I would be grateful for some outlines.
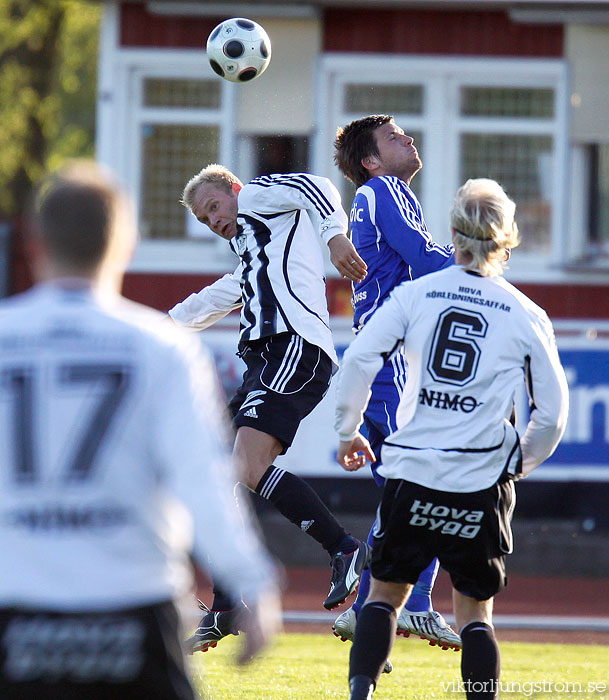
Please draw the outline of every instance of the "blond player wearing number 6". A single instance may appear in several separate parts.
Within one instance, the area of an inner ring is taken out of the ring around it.
[[[514,504],[514,480],[527,475],[553,453],[564,431],[568,412],[568,391],[551,324],[545,312],[503,278],[502,273],[512,248],[518,244],[515,205],[494,180],[471,180],[458,190],[450,213],[456,265],[398,286],[346,350],[337,383],[335,426],[340,439],[337,460],[349,472],[376,458],[359,429],[372,382],[386,354],[402,343],[410,372],[397,412],[397,429],[384,440],[380,473],[387,480],[374,531],[371,591],[358,617],[350,660],[351,700],[370,699],[393,645],[397,617],[421,572],[435,556],[451,577],[456,624],[462,641],[462,673],[468,700],[491,700],[496,697],[501,660],[492,625],[493,597],[506,586],[505,555],[512,551],[511,520]],[[514,400],[524,379],[532,407],[524,435],[519,436],[513,423]]]

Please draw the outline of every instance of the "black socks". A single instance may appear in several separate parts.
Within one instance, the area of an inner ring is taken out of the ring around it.
[[[255,488],[255,492],[273,504],[281,514],[321,544],[331,556],[338,551],[351,539],[337,521],[313,489],[301,478],[271,464]],[[353,540],[353,545],[344,551],[352,551],[357,546]]]
[[[364,605],[358,616],[354,640],[350,655],[349,678],[354,681],[357,676],[369,679],[376,686],[386,661],[389,657],[395,638],[397,622],[396,610],[386,602],[373,601]],[[360,685],[364,682],[360,681]]]
[[[372,700],[372,696],[375,688],[374,682],[369,678],[364,676],[358,675],[349,679],[350,695],[350,700]]]
[[[211,608],[212,611],[227,611],[232,609],[236,604],[234,599],[214,583],[213,592],[214,596]]]
[[[460,633],[463,645],[462,650],[461,666],[462,676],[465,686],[467,700],[493,700],[497,697],[498,681],[500,674],[500,652],[495,637],[493,628],[483,622],[475,621],[465,626]]]

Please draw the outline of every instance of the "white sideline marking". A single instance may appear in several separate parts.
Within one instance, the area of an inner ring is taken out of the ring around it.
[[[506,629],[532,629],[598,631],[609,631],[609,618],[561,616],[509,615],[493,615],[494,627]],[[335,611],[326,612],[320,611],[283,611],[283,622],[316,624],[323,623],[332,624],[339,613]],[[455,621],[452,615],[444,615],[447,622],[452,625]]]

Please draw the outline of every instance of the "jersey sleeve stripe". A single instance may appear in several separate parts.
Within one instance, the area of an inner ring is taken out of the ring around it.
[[[380,179],[386,186],[391,196],[395,202],[402,218],[414,229],[416,230],[427,240],[428,238],[414,215],[411,205],[400,190],[395,178],[383,176]]]
[[[384,176],[380,178],[385,184],[395,202],[402,217],[415,231],[417,231],[426,242],[426,248],[437,252],[449,259],[451,253],[445,247],[434,242],[429,233],[418,219],[415,211],[404,193],[399,186],[399,179]]]
[[[272,176],[262,176],[251,181],[251,184],[267,187],[279,184],[297,189],[306,196],[309,201],[314,205],[322,218],[330,216],[335,210],[331,203],[320,189],[311,179],[304,175],[287,176],[285,175],[274,175]]]

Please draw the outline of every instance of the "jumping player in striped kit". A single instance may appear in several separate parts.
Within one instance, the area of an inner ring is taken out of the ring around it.
[[[202,222],[227,241],[240,262],[236,270],[173,307],[168,314],[178,323],[196,329],[206,328],[232,310],[241,308],[239,352],[247,367],[243,381],[229,405],[237,431],[233,453],[242,470],[240,481],[271,503],[289,520],[321,544],[331,556],[332,572],[331,589],[323,605],[329,610],[341,604],[355,589],[368,558],[369,546],[348,535],[308,484],[299,477],[273,465],[274,459],[289,449],[301,420],[323,399],[338,365],[329,324],[321,241],[329,245],[331,261],[342,275],[353,281],[363,280],[367,268],[347,237],[347,221],[337,190],[327,179],[305,174],[282,174],[260,177],[243,186],[236,176],[221,165],[210,165],[189,181],[183,193],[182,203]],[[192,650],[206,649],[228,634],[236,632],[234,602],[216,588],[212,609],[207,611],[190,643]]]
[[[453,264],[453,247],[436,244],[427,229],[420,204],[409,184],[422,165],[412,138],[406,135],[390,115],[372,115],[356,120],[338,131],[335,143],[335,161],[342,173],[358,187],[351,209],[350,228],[352,241],[369,268],[366,278],[353,284],[354,332],[358,333],[370,319],[396,286]],[[396,429],[396,413],[407,376],[407,369],[403,353],[399,351],[390,354],[372,384],[371,397],[364,415],[363,429],[377,456],[385,438]],[[434,559],[422,574],[398,621],[398,634],[417,635],[442,648],[460,649],[460,639],[439,613],[433,610],[431,593],[438,571],[438,562]],[[369,589],[370,573],[366,570],[362,576],[357,598],[353,606],[338,617],[333,626],[334,633],[344,641],[353,637],[356,620]],[[380,459],[370,466],[377,486],[383,486],[384,480],[378,473]],[[367,542],[372,545],[372,529]]]

